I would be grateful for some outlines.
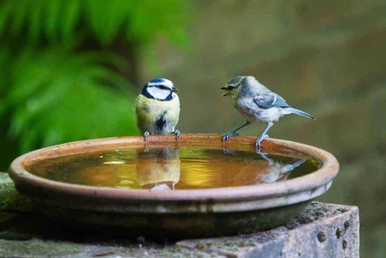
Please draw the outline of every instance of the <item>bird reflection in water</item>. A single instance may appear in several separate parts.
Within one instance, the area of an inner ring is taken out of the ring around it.
[[[282,161],[272,159],[268,157],[266,153],[258,151],[256,153],[263,159],[244,159],[244,163],[243,166],[240,166],[240,170],[235,174],[233,185],[251,185],[272,183],[280,181],[285,181],[293,170],[298,167],[306,161],[306,159],[301,159],[293,163],[289,164]],[[242,156],[242,154],[228,149],[224,149],[224,154],[229,155],[238,156]]]
[[[31,169],[36,175],[56,181],[74,184],[131,189],[145,189],[155,191],[185,190],[190,189],[204,189],[243,186],[270,183],[311,173],[319,168],[318,161],[310,159],[305,160],[293,157],[287,152],[285,156],[260,153],[248,151],[221,150],[191,146],[187,147],[167,146],[151,145],[146,147],[112,150],[104,152],[91,153],[87,155],[74,156],[52,160],[47,163]]]
[[[180,179],[180,167],[181,167],[179,155],[179,148],[175,147],[176,148],[161,148],[147,149],[137,152],[136,172],[137,178],[137,182],[141,185],[142,189],[148,189],[152,191],[167,190],[174,190],[176,185]]]

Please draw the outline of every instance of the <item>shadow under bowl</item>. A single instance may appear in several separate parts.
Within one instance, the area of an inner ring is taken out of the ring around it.
[[[87,186],[54,181],[37,176],[28,171],[30,166],[48,159],[64,156],[84,154],[92,152],[149,145],[176,146],[197,146],[221,150],[225,148],[234,150],[255,151],[254,144],[257,137],[234,137],[223,143],[220,135],[200,134],[182,134],[177,141],[174,136],[150,136],[146,143],[138,136],[97,139],[68,143],[37,150],[23,155],[14,160],[10,167],[9,173],[18,191],[29,197],[40,211],[48,216],[68,223],[73,227],[84,227],[89,230],[128,235],[149,235],[153,237],[184,238],[218,236],[252,232],[272,228],[284,224],[300,213],[308,202],[326,192],[329,188],[339,169],[339,164],[333,155],[323,150],[308,145],[277,139],[266,139],[262,145],[262,152],[300,158],[312,158],[320,161],[320,168],[309,174],[288,180],[267,184],[221,188],[167,191],[152,191],[141,189],[124,189],[109,187]]]

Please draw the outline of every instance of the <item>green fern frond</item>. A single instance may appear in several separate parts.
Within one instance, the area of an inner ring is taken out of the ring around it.
[[[109,44],[118,36],[119,30],[123,28],[123,26],[127,24],[128,19],[132,14],[133,10],[135,1],[113,0],[108,2],[101,0],[85,0],[86,8],[87,16],[86,16],[88,24],[91,28],[95,37],[99,40],[101,44],[105,46]]]
[[[62,17],[63,15],[63,22],[60,27],[61,27],[61,34],[63,39],[67,39],[73,35],[76,27],[80,19],[81,15],[81,2],[78,0],[74,0],[70,1],[67,1],[67,3],[63,8]]]
[[[5,1],[1,3],[0,10],[0,35],[1,35],[5,34],[7,23],[10,18],[11,14],[12,14],[11,9],[12,11],[12,2],[10,1]]]
[[[13,79],[15,83],[13,88],[9,91],[7,96],[9,111],[11,111],[11,118],[10,135],[21,139],[22,145],[20,149],[24,152],[36,147],[83,139],[133,134],[137,132],[135,125],[133,107],[134,97],[127,93],[123,93],[106,86],[106,83],[120,88],[114,84],[119,83],[129,88],[130,84],[123,78],[98,63],[99,59],[96,53],[88,54],[73,54],[61,51],[60,47],[36,53],[27,51],[15,59]],[[108,63],[109,59],[103,60]]]
[[[122,37],[140,43],[149,44],[158,34],[163,33],[173,42],[181,46],[186,45],[188,36],[184,29],[189,19],[190,6],[188,1],[172,0],[143,0],[112,0],[108,1],[98,0],[18,0],[16,5],[15,0],[2,0],[0,4],[0,37],[13,35],[16,39],[21,36],[28,35],[27,40],[33,43],[45,41],[53,43],[70,41],[79,34],[90,33],[105,47],[110,46],[115,39]]]
[[[0,118],[9,128],[9,136],[14,137],[24,152],[37,147],[75,140],[137,133],[134,120],[134,89],[122,75],[129,70],[130,66],[124,58],[111,53],[127,53],[121,43],[127,42],[135,48],[129,51],[141,51],[141,59],[155,67],[155,52],[153,46],[158,36],[162,35],[181,47],[189,47],[186,26],[189,20],[190,8],[189,1],[177,0],[56,0],[0,0]],[[102,49],[103,51],[92,52],[85,49]],[[117,41],[122,49],[114,49]]]

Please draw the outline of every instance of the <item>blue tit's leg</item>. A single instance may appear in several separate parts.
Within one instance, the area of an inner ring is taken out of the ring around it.
[[[234,130],[228,133],[224,134],[222,139],[223,141],[227,141],[230,137],[239,135],[237,133],[237,131],[250,124],[252,122],[246,121],[246,123]]]
[[[180,135],[180,131],[179,130],[175,130],[175,131],[171,133],[176,135],[176,139],[178,139]]]
[[[273,126],[273,122],[270,122],[268,123],[266,128],[262,134],[257,140],[255,144],[255,147],[260,149],[260,145],[262,141],[266,138],[269,138],[269,135],[267,133],[269,129]]]
[[[240,154],[233,150],[228,149],[227,147],[223,145],[223,152],[225,155],[229,155],[227,154],[232,155],[238,157],[242,157],[242,155],[240,155]]]
[[[147,141],[147,139],[150,134],[150,132],[149,131],[145,131],[143,137],[144,135],[144,141]]]

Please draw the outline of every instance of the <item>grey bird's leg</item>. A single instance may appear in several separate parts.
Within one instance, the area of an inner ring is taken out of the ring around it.
[[[292,171],[296,168],[298,167],[306,161],[306,159],[301,159],[303,160],[300,160],[292,164],[285,165],[280,169],[280,173],[283,174],[284,174],[288,173]]]
[[[263,159],[267,161],[269,165],[272,165],[273,164],[273,160],[271,159],[266,155],[268,153],[263,153],[259,151],[261,150],[256,150],[256,153],[262,157]]]
[[[237,133],[237,131],[250,124],[252,122],[246,121],[246,123],[234,130],[228,133],[224,134],[222,139],[223,141],[227,141],[230,137],[239,135]]]
[[[144,141],[147,141],[147,139],[150,134],[150,132],[149,131],[145,131],[143,137],[144,135]]]
[[[180,131],[179,130],[175,130],[175,131],[171,133],[176,135],[176,139],[178,139],[180,135]]]
[[[260,145],[262,141],[266,138],[269,138],[269,136],[270,135],[266,134],[271,127],[273,126],[273,122],[270,122],[268,123],[266,128],[262,134],[257,140],[255,144],[255,147],[260,149]]]

